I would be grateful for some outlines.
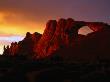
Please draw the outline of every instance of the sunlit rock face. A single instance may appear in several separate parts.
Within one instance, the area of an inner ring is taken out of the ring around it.
[[[72,38],[73,38],[75,34],[74,35],[74,29],[72,29],[74,24],[74,20],[70,18],[69,19],[65,20],[67,19],[59,19],[57,23],[56,30],[52,38],[50,45],[49,44],[47,55],[50,55],[51,54],[58,49],[65,47],[67,47],[71,45]],[[72,30],[73,32],[71,32]]]
[[[46,29],[45,29],[43,34],[41,38],[35,46],[35,52],[39,54],[38,57],[41,56],[39,57],[43,57],[47,54],[47,50],[51,42],[51,40],[53,36],[56,29],[57,22],[54,20],[49,20],[46,25]]]
[[[11,56],[18,55],[22,55],[37,58],[35,59],[39,58],[43,58],[52,54],[56,51],[64,48],[73,48],[79,45],[85,44],[89,46],[89,44],[86,44],[87,43],[89,38],[93,38],[91,37],[93,36],[97,36],[97,38],[101,37],[101,33],[102,35],[103,33],[108,36],[110,32],[109,33],[108,29],[110,30],[110,26],[108,24],[100,22],[91,22],[79,21],[75,21],[75,20],[71,18],[65,19],[62,18],[57,21],[55,20],[49,20],[46,25],[46,27],[43,34],[42,35],[36,32],[32,34],[29,32],[26,33],[26,37],[21,41],[17,43],[16,42],[11,44],[11,46],[4,47],[4,53],[2,54],[7,55],[13,55]],[[85,26],[88,26],[92,31],[93,29],[93,32],[88,34],[89,35],[84,35],[78,34],[78,30],[83,27]],[[108,32],[106,32],[107,30]],[[93,39],[89,39],[91,40]]]
[[[60,19],[57,23],[56,29],[54,34],[53,35],[50,43],[48,47],[47,53],[45,54],[49,55],[55,51],[55,50],[60,48],[61,45],[62,47],[64,42],[62,42],[62,37],[63,39],[62,35],[65,28],[66,22],[66,20],[64,19]]]
[[[69,46],[72,36],[73,35],[73,36],[75,35],[73,34],[72,33],[73,30],[74,32],[74,29],[72,29],[74,24],[74,20],[70,18],[69,19],[65,20],[67,19],[59,19],[58,22],[54,21],[49,21],[46,26],[46,28],[41,38],[36,46],[36,53],[40,54],[38,55],[42,57],[47,56],[51,54],[58,49],[66,46]]]

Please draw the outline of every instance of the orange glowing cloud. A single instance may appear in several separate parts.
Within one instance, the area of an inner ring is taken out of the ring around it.
[[[28,17],[23,15],[23,14],[6,12],[0,12],[0,28],[3,28],[1,29],[0,30],[0,32],[4,33],[8,34],[6,33],[11,34],[24,35],[25,33],[29,31],[30,32],[38,32],[42,33],[43,31],[43,27],[42,29],[43,25],[43,24],[34,20],[28,20],[27,21]]]

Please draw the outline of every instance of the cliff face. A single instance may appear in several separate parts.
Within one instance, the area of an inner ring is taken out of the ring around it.
[[[110,27],[109,25],[101,22],[88,22],[80,21],[76,21],[71,18],[67,18],[69,19],[59,19],[58,21],[54,20],[49,20],[46,25],[46,27],[43,34],[42,35],[36,32],[37,33],[31,34],[28,32],[27,33],[25,39],[17,43],[12,43],[10,47],[8,46],[5,48],[4,46],[4,54],[7,55],[30,55],[28,56],[32,55],[36,58],[42,58],[50,55],[56,51],[61,49],[66,48],[72,47],[72,48],[76,46],[81,45],[87,41],[84,39],[88,39],[85,37],[92,37],[89,35],[85,35],[87,36],[82,35],[78,35],[78,31],[81,27],[86,26],[87,26],[95,32],[91,33],[92,35],[95,34],[95,36],[93,37],[100,35],[100,30],[101,32],[101,34],[105,34],[107,30],[108,31],[107,34],[109,34]],[[89,45],[88,43],[87,45]]]
[[[47,50],[50,43],[51,39],[52,38],[54,33],[56,29],[57,22],[54,20],[49,20],[47,24],[46,25],[46,29],[45,29],[43,34],[41,38],[35,46],[35,53],[38,53],[40,55],[38,56],[42,56],[41,57],[46,55]]]
[[[41,38],[38,42],[38,43],[35,47],[35,52],[39,54],[39,56],[44,57],[45,55],[47,56],[51,54],[58,49],[64,47],[70,46],[72,42],[73,38],[76,38],[74,37],[78,34],[74,32],[76,31],[74,30],[78,30],[76,29],[71,28],[74,26],[74,20],[70,18],[69,19],[65,20],[67,19],[61,19],[57,21],[59,22],[57,22],[53,20],[49,21],[46,26],[46,28]]]

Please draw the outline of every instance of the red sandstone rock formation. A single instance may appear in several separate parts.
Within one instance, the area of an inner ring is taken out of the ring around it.
[[[47,24],[46,25],[46,29],[45,29],[43,34],[41,38],[38,42],[35,47],[35,52],[39,54],[40,57],[41,55],[41,57],[46,55],[47,53],[48,46],[50,43],[56,29],[57,22],[54,20],[49,20]]]
[[[74,33],[74,31],[72,28],[74,24],[74,20],[70,18],[69,19],[65,20],[67,19],[60,19],[57,24],[55,33],[54,34],[52,38],[49,46],[48,47],[47,55],[50,55],[51,54],[58,49],[61,48],[65,47],[70,46],[72,39],[72,37],[75,35],[71,33]],[[73,32],[68,33],[70,32],[68,31],[73,31]]]
[[[86,26],[87,26],[95,32],[99,31],[103,31],[105,32],[108,28],[108,26],[110,30],[110,26],[107,24],[100,22],[88,22],[80,21],[76,21],[71,18],[67,18],[69,19],[59,19],[58,22],[56,20],[52,20],[48,21],[46,25],[46,29],[45,29],[43,34],[42,35],[36,32],[33,34],[32,34],[28,32],[26,33],[26,37],[21,41],[17,43],[12,43],[10,47],[8,46],[5,48],[4,46],[4,54],[17,55],[26,55],[30,56],[33,55],[37,58],[42,58],[46,56],[48,56],[55,52],[57,50],[64,48],[75,47],[75,46],[83,44],[82,42],[86,40],[83,39],[89,35],[84,36],[80,35],[78,35],[78,31],[81,27]]]
[[[69,46],[74,47],[77,43],[78,45],[79,40],[78,42],[79,38],[78,40],[78,31],[81,27],[86,26],[90,27],[93,31],[98,31],[104,28],[105,28],[106,24],[104,23],[96,22],[92,22],[76,21],[72,20],[74,19],[68,18],[67,20],[65,19],[59,19],[56,25],[56,21],[49,21],[46,26],[46,28],[41,38],[38,43],[39,44],[36,44],[35,48],[35,52],[39,54],[38,56],[41,57],[39,56],[43,57],[47,56],[51,54],[55,51],[61,48],[66,47],[71,47]]]

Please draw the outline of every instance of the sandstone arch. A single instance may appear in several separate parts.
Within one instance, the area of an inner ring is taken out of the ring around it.
[[[106,23],[98,22],[88,22],[80,21],[76,21],[74,25],[78,30],[82,27],[84,26],[88,26],[89,28],[95,32],[96,31],[98,31],[102,29],[106,29],[104,28],[108,25]]]
[[[43,34],[37,45],[34,47],[36,47],[35,52],[39,54],[39,56],[43,56],[41,57],[49,55],[58,49],[63,47],[67,47],[71,46],[71,47],[76,45],[77,44],[78,36],[78,30],[84,26],[88,26],[92,31],[93,29],[93,32],[98,31],[104,28],[105,28],[105,27],[107,24],[100,22],[91,22],[79,21],[75,21],[75,20],[71,18],[66,19],[60,18],[62,19],[57,20],[59,21],[53,20],[48,21],[46,25],[46,29],[45,29]]]

